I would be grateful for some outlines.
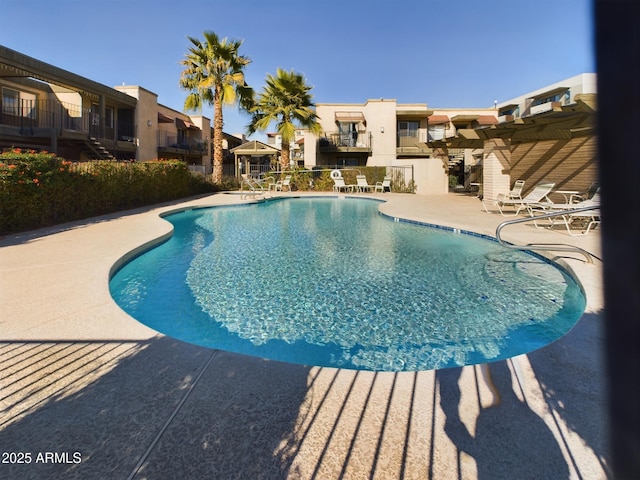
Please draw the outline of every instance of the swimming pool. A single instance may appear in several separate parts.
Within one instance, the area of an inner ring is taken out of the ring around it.
[[[553,342],[570,330],[585,310],[585,298],[581,288],[566,272],[536,255],[510,250],[487,238],[388,218],[378,213],[378,201],[348,197],[311,198],[286,198],[257,204],[196,209],[164,217],[175,226],[172,238],[130,261],[114,274],[109,285],[114,299],[131,316],[159,332],[198,345],[294,363],[378,371],[414,371],[483,363],[526,353]]]

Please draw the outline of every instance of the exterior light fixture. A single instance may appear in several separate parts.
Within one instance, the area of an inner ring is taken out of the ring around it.
[[[384,127],[380,127],[380,133],[384,133]]]

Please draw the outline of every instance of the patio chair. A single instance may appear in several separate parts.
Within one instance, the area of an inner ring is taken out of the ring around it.
[[[369,185],[368,183],[365,175],[357,175],[356,178],[357,183],[356,188],[361,192],[370,192],[374,187],[374,185]]]
[[[353,192],[354,186],[355,185],[347,185],[344,180],[345,179],[341,176],[332,176],[332,178],[334,182],[333,191],[335,192],[339,192],[344,191]]]
[[[575,203],[590,199],[599,194],[600,188],[598,182],[593,182],[586,191],[578,194],[574,194],[570,196],[569,203]]]
[[[271,189],[272,185],[274,191],[284,191],[284,188],[288,188],[289,191],[291,191],[291,187],[290,184],[292,176],[291,175],[287,175],[284,179],[276,182],[268,187]]]
[[[534,219],[534,223],[536,227],[540,227],[534,213],[548,214],[553,213],[561,214],[556,217],[552,217],[547,219],[549,223],[543,226],[547,228],[551,228],[557,223],[561,222],[566,228],[570,236],[586,235],[594,228],[600,224],[600,200],[598,191],[592,198],[577,203],[557,204],[542,204],[532,207],[530,211],[531,215]],[[576,210],[594,206],[594,210],[576,211]],[[576,233],[573,227],[577,227],[582,233]]]
[[[525,181],[523,180],[517,180],[514,184],[513,188],[510,192],[505,195],[506,198],[515,199],[522,199],[521,196],[524,187]]]
[[[530,214],[533,207],[545,202],[548,204],[554,203],[548,198],[556,183],[543,183],[537,185],[534,189],[523,198],[519,199],[508,198],[506,194],[500,194],[495,200],[484,198],[482,201],[484,209],[489,213],[487,206],[487,204],[492,204],[497,207],[501,215],[507,216],[504,210],[507,206],[515,209],[513,216],[517,216],[522,210],[527,210]]]
[[[379,191],[381,192],[390,191],[390,187],[391,177],[389,176],[385,176],[383,180],[383,182],[376,182],[374,189],[375,192]]]

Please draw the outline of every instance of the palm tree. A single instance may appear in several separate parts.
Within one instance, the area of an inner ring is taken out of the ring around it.
[[[193,45],[189,50],[181,64],[185,67],[181,74],[180,86],[190,92],[185,101],[185,110],[201,110],[203,104],[213,105],[214,109],[213,158],[213,183],[220,183],[222,179],[223,151],[222,145],[223,135],[223,105],[233,105],[238,99],[241,108],[248,110],[252,106],[253,90],[246,84],[243,69],[252,61],[247,57],[240,55],[239,51],[242,41],[229,40],[225,37],[221,41],[214,32],[204,31],[204,43],[194,37],[187,37]]]
[[[266,79],[266,84],[250,111],[253,119],[248,127],[248,133],[252,134],[259,130],[264,132],[274,121],[276,125],[276,132],[282,137],[281,170],[287,170],[290,160],[290,143],[295,137],[295,129],[302,127],[308,129],[313,133],[319,134],[322,130],[312,102],[311,87],[307,85],[303,76],[293,71],[286,71],[278,68],[275,77],[268,73]]]

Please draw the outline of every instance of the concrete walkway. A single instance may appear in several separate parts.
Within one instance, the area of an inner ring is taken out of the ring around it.
[[[609,479],[603,355],[601,263],[588,264],[574,252],[557,257],[578,276],[587,294],[587,310],[574,329],[559,341],[527,355],[491,364],[490,373],[501,397],[499,403],[485,380],[486,370],[476,366],[437,371],[378,373],[292,365],[197,347],[158,334],[129,317],[111,299],[108,286],[110,272],[123,258],[158,238],[171,234],[170,225],[157,214],[186,206],[217,205],[245,202],[236,194],[219,194],[186,202],[130,211],[0,239],[0,451],[0,478],[155,479],[368,479]],[[435,196],[373,194],[388,201],[379,208],[385,214],[492,235],[505,217],[484,212],[478,198],[457,195]],[[505,239],[515,243],[546,242],[572,243],[600,256],[599,232],[579,238],[526,225],[506,228]]]

